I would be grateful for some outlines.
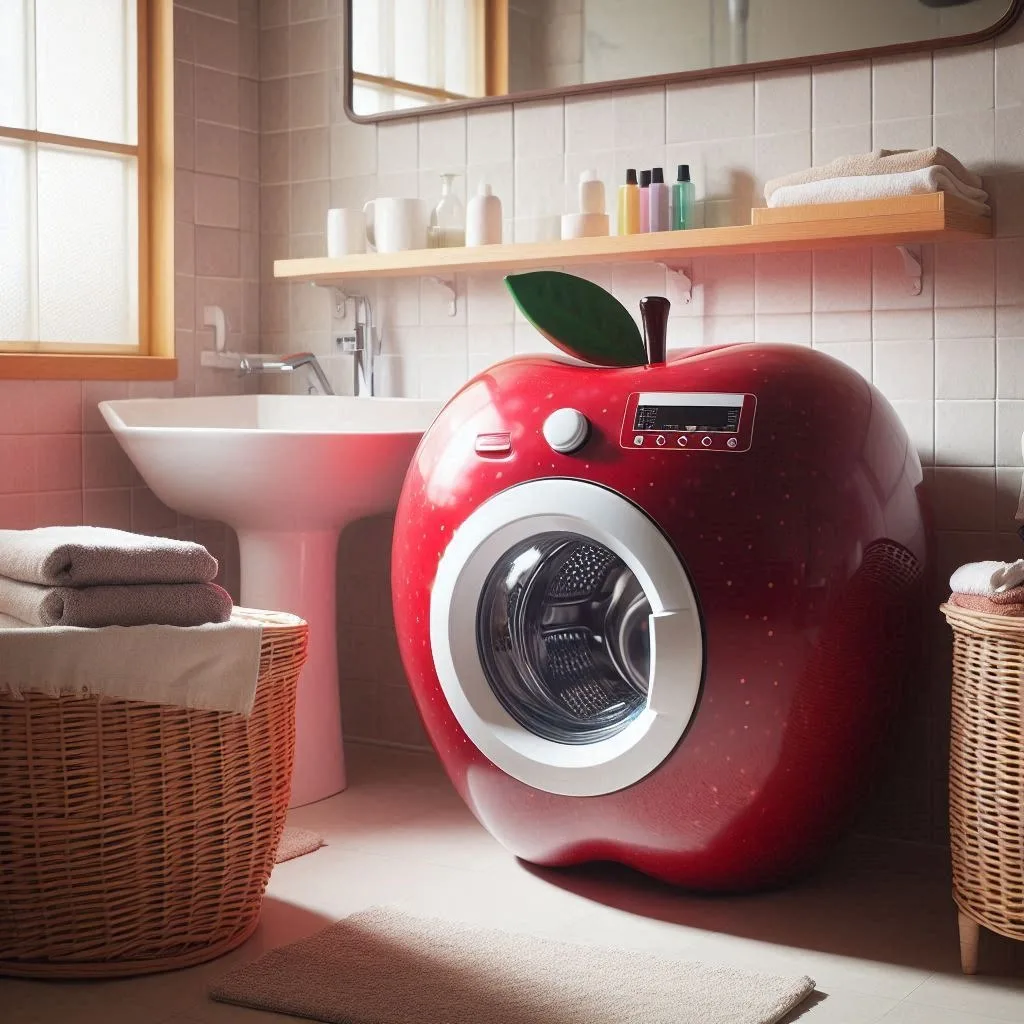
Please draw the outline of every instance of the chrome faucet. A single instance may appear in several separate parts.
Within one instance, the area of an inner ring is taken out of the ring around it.
[[[313,372],[324,395],[334,395],[333,389],[316,356],[309,352],[301,352],[276,358],[270,358],[259,355],[241,355],[239,368],[242,375],[269,373],[292,373],[303,367],[308,367]]]
[[[369,299],[364,296],[354,296],[356,303],[356,320],[354,326],[354,333],[336,336],[340,352],[353,355],[353,394],[358,397],[371,397],[375,391],[374,383],[375,357],[378,346],[374,331],[372,309]],[[359,319],[359,303],[362,303],[363,319]]]

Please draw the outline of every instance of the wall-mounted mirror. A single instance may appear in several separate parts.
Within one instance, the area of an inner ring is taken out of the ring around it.
[[[439,107],[476,105],[547,94],[598,91],[614,85],[701,77],[712,74],[970,42],[989,37],[1013,22],[1024,0],[347,0],[347,105],[350,116],[363,121],[412,114]]]

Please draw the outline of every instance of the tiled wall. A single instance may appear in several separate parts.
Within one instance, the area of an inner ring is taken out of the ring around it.
[[[263,242],[265,256],[321,254],[323,216],[328,205],[356,206],[377,195],[438,196],[440,170],[459,171],[462,190],[486,179],[503,201],[507,240],[555,237],[560,213],[575,207],[578,172],[595,167],[606,183],[610,203],[625,168],[689,163],[708,225],[744,222],[766,179],[847,153],[882,147],[944,146],[986,176],[997,215],[994,240],[925,248],[922,294],[911,295],[895,248],[696,259],[690,262],[694,299],[684,305],[673,275],[654,265],[603,267],[586,271],[635,309],[641,295],[659,292],[673,298],[670,339],[674,347],[753,339],[814,346],[852,365],[891,399],[921,452],[935,501],[940,578],[965,559],[1020,555],[1012,518],[1021,477],[1024,407],[1024,22],[992,43],[966,49],[508,106],[366,126],[347,122],[337,96],[339,20],[325,1],[297,4],[263,3],[261,62],[263,117]],[[429,280],[384,282],[376,292],[390,391],[443,399],[471,374],[512,353],[545,350],[545,344],[516,313],[495,274],[458,278],[458,315],[448,317],[447,295]],[[407,743],[424,742],[406,693],[388,613],[388,520],[369,520],[346,531],[339,556],[343,694],[349,734]],[[914,713],[903,729],[885,797],[873,808],[871,827],[915,838],[941,838],[948,677],[944,625],[933,620],[929,669],[915,680]],[[339,389],[347,386],[344,357],[330,358],[330,297],[320,288],[274,286],[263,288],[264,338],[272,344],[311,349],[327,356]]]
[[[238,596],[237,546],[231,531],[219,523],[195,522],[165,507],[145,486],[98,413],[97,402],[110,398],[229,393],[243,388],[241,379],[199,367],[199,350],[212,347],[212,335],[201,327],[203,305],[218,304],[227,312],[231,347],[258,345],[258,147],[258,5],[256,0],[182,0],[175,4],[176,220],[175,229],[176,345],[181,377],[174,383],[0,381],[0,528],[27,528],[40,525],[86,523],[198,539],[222,560],[222,581]]]

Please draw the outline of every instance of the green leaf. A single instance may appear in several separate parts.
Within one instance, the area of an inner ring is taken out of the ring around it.
[[[505,276],[505,283],[519,308],[530,323],[550,342],[571,355],[597,365],[618,367],[645,365],[646,352],[639,329],[627,309],[610,293],[590,281],[553,270]]]

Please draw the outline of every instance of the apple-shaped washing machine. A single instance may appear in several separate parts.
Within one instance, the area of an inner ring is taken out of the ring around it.
[[[557,358],[521,357],[497,364],[463,386],[425,435],[408,473],[398,509],[393,554],[393,599],[402,659],[426,730],[457,790],[484,826],[514,854],[540,865],[566,865],[593,860],[619,861],[670,883],[707,890],[741,890],[778,883],[811,866],[848,822],[900,714],[900,688],[917,655],[928,539],[921,503],[922,474],[916,451],[890,405],[872,385],[837,360],[798,345],[741,344],[690,351],[647,366],[600,368]]]

